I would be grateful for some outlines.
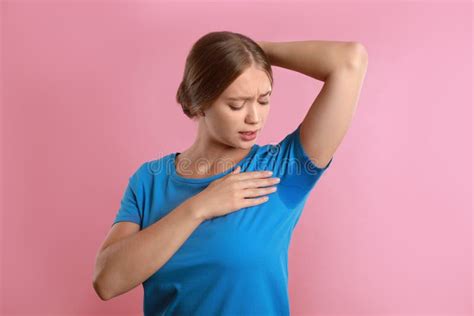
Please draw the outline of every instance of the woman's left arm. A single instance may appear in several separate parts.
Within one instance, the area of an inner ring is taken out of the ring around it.
[[[368,53],[364,46],[357,42],[316,41],[276,42],[260,41],[258,43],[266,53],[272,65],[290,69],[324,82],[322,89],[315,99],[302,122],[300,132],[302,146],[315,165],[322,168],[327,165],[345,136],[356,109],[361,89],[365,76],[368,64]]]

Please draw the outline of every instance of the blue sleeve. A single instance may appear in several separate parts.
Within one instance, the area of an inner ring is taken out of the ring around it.
[[[116,214],[116,216],[112,226],[116,223],[125,221],[129,222],[133,222],[138,224],[142,227],[143,210],[142,209],[144,195],[143,194],[143,186],[140,185],[138,175],[140,174],[136,171],[129,179],[128,184],[124,192],[120,203],[120,207]]]
[[[294,131],[290,133],[282,140],[278,144],[273,146],[271,150],[272,150],[275,156],[275,167],[274,176],[280,177],[282,183],[299,188],[306,192],[311,191],[319,179],[332,163],[333,158],[332,156],[327,165],[322,168],[319,167],[314,164],[307,153],[302,146],[300,135],[301,123]]]

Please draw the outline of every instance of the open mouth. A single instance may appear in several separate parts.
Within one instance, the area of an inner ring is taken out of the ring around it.
[[[251,132],[238,132],[242,134],[251,136],[255,134],[257,132],[255,131]]]
[[[255,139],[257,134],[258,130],[251,132],[239,132],[240,136],[241,134],[241,139],[247,141]]]

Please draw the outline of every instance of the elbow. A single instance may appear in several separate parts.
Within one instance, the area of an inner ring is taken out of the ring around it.
[[[105,286],[104,280],[105,260],[101,254],[99,253],[96,258],[96,260],[92,278],[93,282],[92,281],[93,288],[94,290],[101,300],[106,301],[113,297],[110,295],[110,291],[106,290],[107,286]]]
[[[94,280],[93,283],[93,287],[96,293],[102,301],[106,301],[112,298],[105,290],[104,292],[103,286],[101,286],[97,280]]]
[[[365,71],[366,68],[368,64],[368,54],[367,50],[364,45],[358,42],[351,42],[349,46],[348,53],[347,61],[346,64],[349,68],[353,69],[357,69]]]
[[[106,281],[104,284],[104,279],[103,268],[101,271],[100,265],[96,265],[93,275],[92,279],[93,279],[92,285],[94,290],[101,300],[106,301],[112,298],[114,296],[110,295],[110,290],[107,290]]]

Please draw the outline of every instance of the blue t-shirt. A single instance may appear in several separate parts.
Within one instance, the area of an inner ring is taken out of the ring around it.
[[[234,170],[236,166],[241,166],[241,172],[264,170],[274,171],[272,177],[280,177],[276,192],[268,194],[269,200],[261,204],[203,221],[168,261],[142,284],[144,289],[144,314],[148,316],[161,315],[290,315],[288,288],[288,249],[293,230],[298,221],[309,193],[332,160],[323,169],[314,165],[302,147],[299,135],[300,125],[277,144],[258,145],[254,144],[246,157],[226,171],[206,178],[187,178],[177,174],[175,166],[176,152],[142,164],[130,178],[114,222],[129,221],[137,223],[143,229],[159,220],[187,199],[202,191],[213,181],[224,176]]]

